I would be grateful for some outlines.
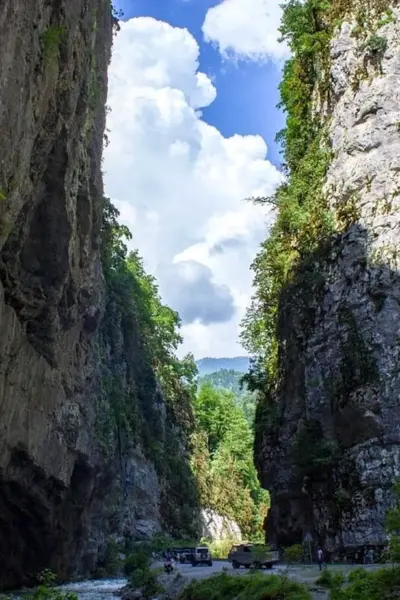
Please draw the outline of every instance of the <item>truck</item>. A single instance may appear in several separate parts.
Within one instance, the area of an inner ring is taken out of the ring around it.
[[[239,544],[232,547],[228,555],[228,559],[231,563],[233,568],[237,569],[243,566],[247,568],[261,568],[265,567],[268,569],[272,569],[273,565],[279,563],[279,554],[277,550],[274,550],[265,545],[247,543],[249,544]]]

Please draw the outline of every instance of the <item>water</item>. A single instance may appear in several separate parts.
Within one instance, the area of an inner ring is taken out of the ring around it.
[[[79,600],[118,600],[114,593],[127,584],[127,579],[120,579],[111,579],[91,580],[87,580],[80,582],[69,583],[62,585],[59,589],[64,592],[68,591],[76,593],[78,596]]]

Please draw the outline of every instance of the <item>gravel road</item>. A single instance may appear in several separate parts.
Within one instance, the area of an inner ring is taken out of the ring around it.
[[[226,570],[229,574],[242,575],[248,572],[250,570],[243,568],[237,569],[233,569],[229,562],[225,561],[214,560],[212,567],[200,565],[194,567],[190,564],[182,564],[176,563],[175,568],[185,577],[189,579],[203,579]],[[278,564],[273,570],[269,570],[263,569],[263,572],[267,574],[283,572],[287,567]],[[156,566],[158,567],[163,566],[163,562],[157,562]]]

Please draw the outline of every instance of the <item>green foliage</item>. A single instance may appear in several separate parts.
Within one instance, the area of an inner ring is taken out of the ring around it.
[[[313,475],[317,476],[326,472],[326,470],[334,464],[338,458],[338,448],[334,443],[328,440],[324,439],[323,431],[320,422],[315,420],[307,420],[302,425],[295,437],[293,447],[293,459],[294,463],[300,471],[301,475]]]
[[[254,273],[254,293],[242,325],[242,343],[254,358],[249,374],[245,378],[250,390],[258,392],[257,426],[272,434],[276,428],[279,411],[273,405],[277,399],[276,393],[283,374],[280,369],[284,363],[283,350],[279,343],[283,309],[291,298],[295,297],[301,329],[306,333],[312,328],[315,317],[315,307],[324,290],[325,282],[322,264],[336,235],[344,231],[358,219],[357,204],[353,197],[334,213],[328,206],[323,187],[333,156],[327,137],[328,116],[331,100],[330,77],[330,42],[335,29],[347,13],[357,14],[357,22],[361,28],[372,25],[372,15],[376,19],[389,8],[387,0],[366,0],[361,3],[351,0],[287,0],[284,4],[281,31],[282,38],[290,47],[292,58],[286,63],[280,88],[281,106],[286,114],[286,128],[276,136],[283,148],[287,178],[272,198],[255,199],[256,203],[269,203],[276,212],[276,220],[252,265]],[[370,50],[379,53],[385,44],[375,36],[368,41]]]
[[[157,577],[159,570],[155,569],[151,569],[150,549],[150,545],[146,546],[138,547],[136,551],[129,555],[125,561],[124,568],[124,572],[128,579],[129,585],[134,589],[140,589],[144,599],[149,600],[163,592],[163,587],[158,583]]]
[[[332,574],[328,587],[330,588],[330,600],[394,600],[400,596],[400,567],[379,569],[378,571],[367,571],[361,568],[356,569],[350,572],[346,585],[344,585],[344,578],[338,579]]]
[[[384,14],[380,20],[378,21],[377,26],[378,29],[385,26],[386,25],[392,23],[396,23],[396,20],[392,9],[388,8],[390,9],[386,10]]]
[[[202,383],[194,403],[197,427],[193,442],[193,468],[195,473],[202,506],[209,508],[236,521],[245,536],[255,539],[261,539],[263,517],[267,509],[268,494],[260,488],[253,462],[253,433],[246,419],[243,408],[239,406],[234,394],[226,389],[215,388],[209,383]]]
[[[177,313],[162,303],[155,279],[145,271],[142,260],[136,251],[128,252],[127,244],[132,237],[128,229],[118,222],[119,213],[108,198],[104,198],[101,233],[101,254],[104,275],[107,287],[107,306],[103,329],[103,341],[101,351],[103,355],[102,403],[104,411],[97,411],[101,418],[98,424],[99,436],[110,453],[117,446],[120,453],[124,446],[140,441],[147,455],[151,459],[164,482],[161,508],[165,522],[174,530],[184,527],[194,528],[194,509],[197,504],[197,493],[188,458],[189,450],[188,439],[194,428],[194,420],[192,403],[197,387],[196,377],[197,370],[191,354],[180,360],[176,357],[176,351],[182,340],[180,333],[180,320]],[[165,425],[159,408],[158,383],[166,403],[168,418]],[[124,334],[122,351],[118,334],[121,330]]]
[[[386,38],[381,36],[376,35],[372,35],[365,44],[365,48],[372,54],[376,56],[381,56],[387,51],[388,42]]]
[[[195,379],[197,372],[192,355],[186,356],[183,360],[179,360],[175,353],[182,340],[179,330],[181,323],[177,313],[162,303],[155,278],[145,272],[142,260],[136,251],[128,253],[125,241],[133,238],[127,227],[118,223],[119,212],[108,199],[104,199],[102,234],[102,257],[103,269],[110,296],[117,302],[123,318],[133,320],[139,328],[144,350],[156,374],[165,396],[176,411],[177,417],[184,396],[194,393],[196,388]],[[187,415],[183,412],[180,416],[187,426]]]
[[[71,592],[64,592],[56,587],[57,576],[49,569],[45,569],[39,574],[38,578],[40,583],[32,592],[23,596],[29,600],[78,600],[78,595]]]
[[[241,373],[232,369],[220,369],[219,371],[199,377],[199,387],[203,384],[208,383],[214,387],[231,391],[234,395],[235,402],[243,411],[247,421],[252,428],[254,424],[256,397],[254,393],[248,390],[246,383],[242,381],[245,376]]]
[[[276,195],[279,211],[278,215],[269,237],[261,246],[261,250],[253,263],[255,293],[243,323],[242,341],[249,352],[257,356],[258,360],[254,363],[255,379],[259,370],[265,372],[266,380],[271,384],[277,381],[278,374],[277,366],[278,346],[276,335],[279,304],[283,290],[295,282],[294,277],[296,268],[298,279],[301,265],[306,297],[310,298],[321,283],[316,264],[308,266],[306,259],[322,246],[327,237],[333,232],[334,226],[322,193],[322,185],[330,160],[330,153],[325,144],[322,132],[310,145],[307,153],[300,162],[296,171],[291,174],[290,182],[281,186]]]
[[[237,539],[210,540],[206,539],[202,539],[200,543],[205,543],[209,547],[211,554],[214,559],[227,559],[229,552],[233,545],[237,544]]]
[[[316,584],[327,588],[333,590],[340,588],[345,583],[346,579],[342,572],[334,573],[328,569],[324,569],[320,577],[316,580]]]
[[[105,567],[106,571],[109,576],[114,576],[118,574],[120,570],[121,566],[121,561],[119,557],[120,551],[119,545],[115,540],[111,539],[107,544],[107,548],[104,567]]]
[[[303,549],[302,545],[298,544],[296,544],[289,547],[285,548],[284,553],[284,557],[286,562],[290,564],[299,563],[302,561],[304,552]]]
[[[400,562],[400,482],[398,481],[394,487],[395,497],[396,499],[394,507],[388,511],[386,519],[386,527],[390,537],[390,546],[389,551],[391,559],[395,562]]]
[[[283,576],[279,577],[274,575],[266,577],[261,574],[251,574],[240,577],[231,576],[223,573],[201,581],[195,581],[183,591],[178,600],[231,600],[234,598],[236,600],[311,600],[311,596],[304,586],[290,580]]]
[[[158,595],[164,591],[162,587],[157,580],[157,576],[159,571],[155,569],[135,569],[129,579],[129,584],[132,588],[136,589],[140,589],[142,593],[142,597],[146,600],[150,600]]]
[[[140,550],[130,555],[125,559],[124,568],[124,575],[129,576],[136,570],[144,570],[150,568],[150,562],[149,553],[144,550]]]
[[[246,392],[241,385],[241,380],[244,374],[232,369],[221,369],[217,371],[200,377],[199,380],[199,385],[207,383],[216,388],[220,388],[231,391],[236,396],[240,396]]]
[[[66,31],[65,27],[59,26],[48,26],[41,36],[41,42],[42,46],[43,56],[46,62],[50,62],[59,58],[60,52],[60,47],[63,41]]]

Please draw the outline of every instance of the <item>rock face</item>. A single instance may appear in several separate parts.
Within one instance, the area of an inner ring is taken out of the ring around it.
[[[65,578],[76,572],[90,573],[103,558],[111,534],[147,537],[170,525],[170,513],[180,513],[173,501],[159,509],[166,484],[136,436],[124,436],[107,431],[111,400],[104,391],[104,383],[115,362],[119,364],[121,385],[130,390],[140,389],[140,378],[146,378],[147,397],[136,399],[137,411],[143,423],[150,413],[157,430],[156,441],[163,440],[171,424],[151,367],[140,360],[140,341],[132,324],[125,324],[106,296],[99,251],[103,195],[101,165],[107,86],[106,74],[111,50],[113,22],[109,0],[2,0],[0,7],[0,129],[2,141],[0,151],[0,534],[1,588],[27,583],[43,568],[52,568]],[[181,458],[185,462],[185,439],[178,429]]]
[[[269,514],[267,539],[282,544],[301,543],[307,531],[332,554],[372,544],[384,545],[387,540],[384,527],[385,515],[393,500],[392,489],[394,479],[400,475],[400,376],[399,372],[400,298],[399,256],[400,227],[400,8],[395,7],[375,35],[386,41],[379,56],[354,34],[355,23],[343,22],[331,43],[331,81],[333,96],[328,134],[334,155],[325,185],[328,202],[339,221],[351,218],[351,224],[333,240],[327,255],[315,257],[315,268],[322,277],[318,293],[293,305],[293,290],[282,299],[279,326],[281,381],[278,393],[278,412],[275,422],[258,435],[256,446],[258,467],[263,486],[270,490],[272,507]]]
[[[220,515],[209,509],[202,509],[200,514],[201,536],[214,541],[229,540],[240,542],[242,539],[242,534],[240,528],[236,522],[231,520],[226,517]]]

